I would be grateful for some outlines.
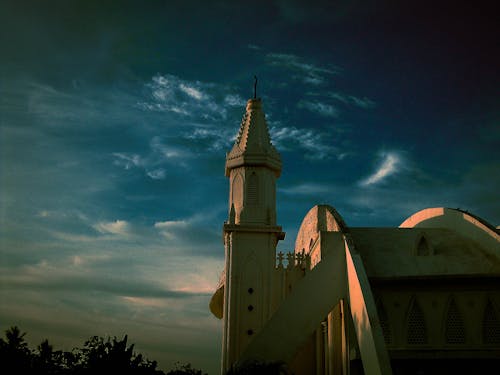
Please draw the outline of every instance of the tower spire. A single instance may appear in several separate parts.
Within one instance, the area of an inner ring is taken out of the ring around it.
[[[243,166],[257,166],[266,167],[275,172],[277,178],[281,172],[281,158],[271,141],[265,115],[262,109],[262,103],[261,99],[249,99],[246,106],[246,111],[243,117],[235,144],[227,155],[225,173],[228,178],[232,169]]]

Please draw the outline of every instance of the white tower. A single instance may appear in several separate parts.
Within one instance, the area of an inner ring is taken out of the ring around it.
[[[269,318],[271,311],[277,242],[285,237],[281,227],[276,225],[276,180],[281,174],[281,158],[271,142],[260,99],[249,99],[237,139],[232,149],[226,156],[225,174],[229,179],[230,184],[229,199],[229,219],[224,225],[225,267],[224,309],[223,314],[224,323],[222,361],[222,372],[227,371],[232,364],[236,362],[244,349]]]

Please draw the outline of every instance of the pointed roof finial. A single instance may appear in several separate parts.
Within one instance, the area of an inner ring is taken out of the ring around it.
[[[269,131],[262,106],[262,102],[258,97],[247,100],[246,111],[243,117],[239,132],[231,151],[226,156],[226,176],[228,176],[231,169],[242,166],[250,166],[254,165],[263,166],[275,171],[276,175],[279,176],[281,169],[281,158],[271,141]],[[256,81],[255,83],[255,92],[256,90]]]
[[[257,77],[258,76],[254,75],[254,99],[257,99]]]

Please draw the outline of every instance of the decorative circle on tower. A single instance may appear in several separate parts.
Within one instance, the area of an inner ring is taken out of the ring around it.
[[[248,291],[249,294],[253,294],[254,290],[253,288],[249,288]]]
[[[248,307],[248,311],[253,311],[254,309],[253,305],[249,305]]]
[[[248,329],[250,330],[247,330],[247,334],[250,336],[253,335],[254,331],[252,329]]]

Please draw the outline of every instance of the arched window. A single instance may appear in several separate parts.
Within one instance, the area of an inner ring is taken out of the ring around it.
[[[408,314],[407,321],[407,344],[426,344],[428,340],[427,337],[427,333],[425,319],[424,315],[416,299],[413,297]]]
[[[489,298],[484,311],[483,318],[482,328],[483,338],[483,344],[500,344],[500,321],[493,305]]]
[[[258,205],[259,201],[259,196],[258,191],[259,189],[258,178],[254,171],[249,177],[248,180],[248,184],[247,203],[250,205]]]
[[[420,256],[424,256],[432,254],[431,253],[430,247],[428,242],[426,238],[422,235],[419,239],[417,243],[416,251],[416,255]]]
[[[446,317],[445,328],[445,340],[447,344],[461,344],[465,343],[465,328],[463,319],[454,299],[452,298],[449,304],[447,313]]]
[[[243,201],[242,203],[243,193],[243,180],[242,175],[238,174],[234,177],[232,185],[232,203],[236,209],[237,209],[241,208]]]

